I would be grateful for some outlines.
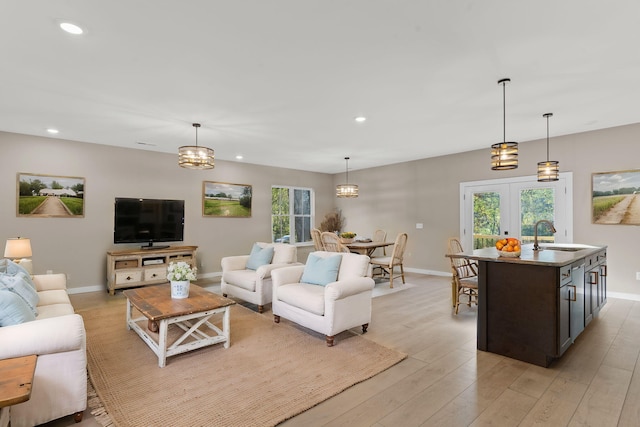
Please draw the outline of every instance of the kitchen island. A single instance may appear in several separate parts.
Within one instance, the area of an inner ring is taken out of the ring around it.
[[[544,246],[539,250],[533,251],[533,245],[523,245],[520,257],[514,258],[501,257],[496,248],[487,248],[448,256],[472,259],[478,261],[478,310],[477,349],[483,350],[546,367],[563,354],[606,302],[606,246],[598,246],[575,244],[556,244]]]

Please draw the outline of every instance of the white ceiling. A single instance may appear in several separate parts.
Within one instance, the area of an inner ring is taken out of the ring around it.
[[[522,142],[546,138],[546,121],[541,114],[551,111],[550,136],[555,136],[640,122],[640,0],[483,0],[233,0],[130,0],[3,0],[0,9],[0,130],[47,137],[48,126],[61,130],[56,138],[172,153],[181,145],[195,144],[194,122],[202,123],[197,142],[215,149],[217,159],[232,160],[241,153],[244,162],[330,173],[344,172],[346,155],[352,170],[483,148],[503,140],[503,111],[501,78],[512,78],[506,89],[506,140]],[[87,29],[83,36],[71,36],[57,28],[60,21],[71,21]],[[369,119],[361,125],[352,120],[360,114]]]

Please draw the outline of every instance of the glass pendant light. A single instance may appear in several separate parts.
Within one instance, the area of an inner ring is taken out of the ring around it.
[[[190,169],[210,169],[214,168],[214,150],[207,147],[198,146],[198,137],[197,139],[198,129],[201,125],[197,123],[193,123],[192,125],[196,130],[196,146],[183,146],[179,147],[179,166]]]
[[[511,82],[509,78],[498,80],[498,84],[503,84],[503,142],[491,145],[491,170],[503,170],[516,169],[518,166],[518,142],[506,142],[506,113],[505,90],[505,86],[507,82]]]
[[[554,115],[551,113],[546,113],[542,116],[545,117],[547,121],[547,139],[546,143],[547,155],[547,160],[542,162],[537,162],[537,178],[538,182],[544,182],[559,181],[559,161],[549,161],[549,118]]]
[[[336,196],[339,198],[358,198],[358,186],[353,184],[348,184],[348,163],[349,157],[345,157],[346,165],[346,184],[341,184],[336,186]]]

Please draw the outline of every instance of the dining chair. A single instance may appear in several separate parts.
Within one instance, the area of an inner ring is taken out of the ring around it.
[[[459,305],[462,304],[461,300],[461,296],[467,296],[466,304],[470,307],[472,303],[478,304],[478,267],[476,262],[469,259],[449,257],[451,263],[452,273],[452,300],[455,310],[455,314],[458,314]],[[456,254],[464,251],[458,238],[449,238],[448,243],[448,255]]]
[[[384,230],[379,229],[374,232],[372,239],[373,242],[385,242],[387,234]],[[382,247],[383,255],[386,256],[386,247]]]
[[[311,235],[314,245],[314,250],[317,251],[323,251],[324,249],[321,238],[321,232],[318,228],[313,228],[311,231]]]
[[[325,251],[332,252],[345,252],[349,253],[351,251],[347,247],[342,244],[338,235],[332,232],[321,232],[321,242]]]
[[[393,248],[391,256],[373,257],[370,262],[373,268],[380,267],[382,268],[383,272],[389,274],[390,280],[390,288],[393,288],[394,270],[395,266],[399,266],[403,284],[405,283],[405,279],[403,267],[403,257],[408,237],[407,233],[399,233],[396,238]]]

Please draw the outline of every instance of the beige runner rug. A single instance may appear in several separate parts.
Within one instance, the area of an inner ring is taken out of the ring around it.
[[[260,315],[239,305],[233,306],[231,312],[231,346],[226,350],[219,344],[168,358],[166,367],[159,369],[157,357],[137,335],[125,327],[125,300],[103,308],[79,312],[86,323],[89,376],[115,426],[243,426],[272,426],[294,416],[355,384],[368,379],[404,359],[406,355],[384,347],[348,331],[337,336],[335,347],[326,347],[324,337],[293,325],[284,319],[276,325],[270,315]]]

